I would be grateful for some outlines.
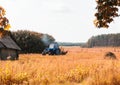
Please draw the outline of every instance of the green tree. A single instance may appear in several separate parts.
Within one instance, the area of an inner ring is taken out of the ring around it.
[[[11,31],[12,36],[11,37],[15,40],[13,41],[17,41],[16,42],[20,47],[22,49],[21,52],[24,53],[41,53],[46,46],[46,43],[43,41],[44,35],[46,35],[47,39],[46,37],[46,41],[51,42],[53,42],[55,39],[51,36],[47,34],[38,33],[36,32],[24,30],[18,30],[20,31],[12,32]]]
[[[92,37],[87,41],[86,46],[89,47],[100,47],[103,46],[101,47],[111,46],[115,46],[113,47],[118,46],[120,46],[120,33],[116,33],[118,34],[105,34]]]

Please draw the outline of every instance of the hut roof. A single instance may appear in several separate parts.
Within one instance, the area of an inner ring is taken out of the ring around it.
[[[13,40],[10,36],[3,36],[5,37],[0,37],[0,48],[5,48],[3,47],[8,48],[17,50],[21,50],[21,49]]]

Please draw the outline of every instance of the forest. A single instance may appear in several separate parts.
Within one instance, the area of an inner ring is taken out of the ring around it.
[[[111,46],[115,47],[120,46],[120,33],[116,33],[118,34],[105,34],[94,36],[93,36],[87,41],[86,46],[87,47],[111,47]]]

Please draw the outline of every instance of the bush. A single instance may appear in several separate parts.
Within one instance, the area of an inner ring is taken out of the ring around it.
[[[45,34],[39,33],[31,31],[24,30],[26,31],[18,30],[20,31],[12,32],[11,35],[12,37],[18,45],[19,47],[20,45],[21,50],[22,48],[21,53],[41,53],[46,46],[44,42],[43,43],[42,39]],[[54,41],[54,38],[51,36],[47,34],[45,35],[49,36],[47,37],[50,38],[51,41]]]

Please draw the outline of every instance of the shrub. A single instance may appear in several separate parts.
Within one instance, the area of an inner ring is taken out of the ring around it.
[[[42,39],[44,35],[44,34],[31,31],[24,30],[26,31],[18,30],[20,31],[12,32],[11,35],[12,37],[18,45],[18,47],[19,45],[22,50],[21,53],[41,53],[46,46],[44,42],[43,43]],[[54,38],[51,36],[47,34],[45,35],[47,35],[49,40],[49,37],[51,41],[54,41]]]

